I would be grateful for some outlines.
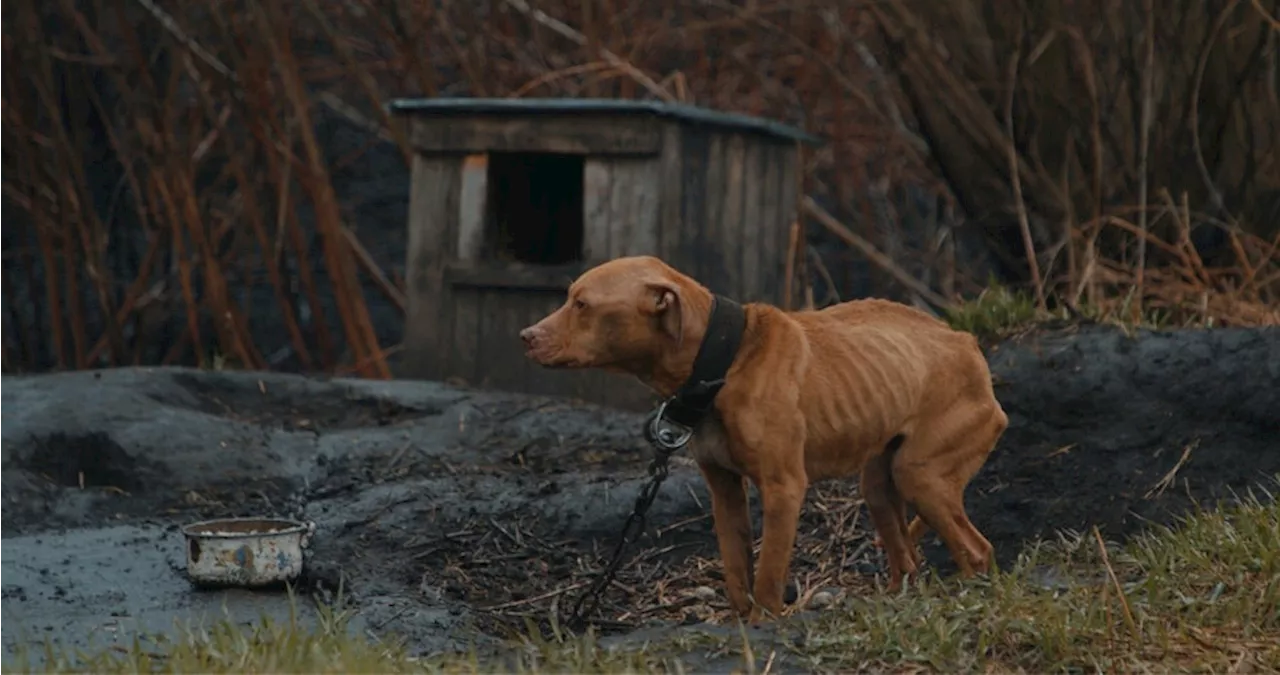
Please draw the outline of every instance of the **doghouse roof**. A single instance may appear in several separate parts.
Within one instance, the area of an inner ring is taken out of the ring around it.
[[[540,114],[572,115],[613,114],[645,115],[669,118],[685,123],[710,126],[727,130],[759,133],[788,141],[821,144],[820,139],[794,127],[770,120],[746,115],[716,111],[691,105],[651,101],[616,99],[580,99],[558,98],[535,99],[485,98],[418,98],[414,99],[397,99],[390,102],[389,109],[392,113],[434,117],[479,115],[532,116]]]

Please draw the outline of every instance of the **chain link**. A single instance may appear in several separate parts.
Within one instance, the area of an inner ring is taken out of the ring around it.
[[[644,531],[646,513],[654,502],[662,484],[668,476],[668,461],[671,455],[677,448],[665,448],[655,444],[654,450],[655,455],[648,468],[650,480],[639,492],[632,513],[624,525],[610,562],[596,579],[578,598],[565,623],[571,630],[578,631],[585,627],[586,619],[596,608],[605,590],[616,576],[626,547]]]

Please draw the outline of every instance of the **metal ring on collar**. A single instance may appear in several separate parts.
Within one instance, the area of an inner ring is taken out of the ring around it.
[[[692,439],[693,429],[665,418],[665,411],[669,401],[663,401],[651,417],[648,430],[650,442],[666,451],[675,451],[684,447]]]

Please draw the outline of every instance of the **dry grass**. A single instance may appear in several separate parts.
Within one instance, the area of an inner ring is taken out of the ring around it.
[[[662,98],[799,123],[829,141],[802,159],[804,191],[838,220],[798,213],[797,245],[786,265],[797,272],[796,296],[807,297],[811,262],[844,283],[869,262],[873,292],[952,304],[979,291],[986,272],[971,273],[960,235],[977,230],[1014,280],[1040,278],[1024,291],[1079,304],[1122,304],[1139,313],[1149,307],[1218,324],[1274,324],[1278,283],[1273,195],[1280,184],[1273,152],[1277,99],[1269,60],[1275,0],[1210,4],[1158,0],[1139,10],[1120,0],[1006,4],[993,13],[979,0],[936,6],[916,0],[844,3],[784,0],[499,1],[478,10],[468,4],[380,0],[280,3],[245,0],[158,3],[151,0],[16,0],[6,5],[3,117],[5,371],[220,361],[235,368],[292,367],[386,378],[388,346],[377,343],[367,303],[375,294],[402,308],[405,291],[397,271],[378,268],[358,205],[339,203],[340,174],[370,146],[341,157],[325,156],[318,119],[341,119],[409,157],[402,130],[387,117],[382,105],[393,96],[532,96]],[[270,287],[282,327],[278,342],[262,345],[244,298],[247,289]],[[852,250],[817,261],[805,247],[833,222]],[[1190,255],[1188,235],[1218,228],[1228,240],[1209,260]],[[108,186],[92,168],[108,166]]]
[[[1275,33],[1265,20],[1277,13],[1276,1],[1207,4],[1159,0],[1133,4],[1108,1],[1030,3],[1013,0],[996,11],[988,0],[963,0],[942,6],[922,0],[894,0],[869,5],[890,47],[887,58],[924,141],[953,194],[996,250],[1033,285],[1038,277],[1047,288],[1028,288],[1037,299],[1057,283],[1066,287],[1065,298],[1078,302],[1082,290],[1096,306],[1113,278],[1097,278],[1100,265],[1121,266],[1138,291],[1131,308],[1138,312],[1151,290],[1171,280],[1150,278],[1142,272],[1171,263],[1152,236],[1182,249],[1188,231],[1212,240],[1210,229],[1223,228],[1229,241],[1216,249],[1236,252],[1234,261],[1219,260],[1208,266],[1235,264],[1252,278],[1239,238],[1246,232],[1259,236],[1260,247],[1247,255],[1271,260],[1277,240],[1274,191],[1280,182],[1274,153],[1256,148],[1276,145],[1276,86],[1251,77],[1255,67],[1265,70]],[[1205,274],[1179,278],[1198,290],[1223,291]],[[1214,82],[1214,72],[1236,73],[1230,84]],[[1176,284],[1162,295],[1179,295],[1189,289]],[[1182,259],[1175,264],[1192,268],[1197,261]]]
[[[479,625],[495,633],[522,633],[530,621],[549,631],[553,617],[563,616],[604,566],[615,542],[612,534],[595,542],[596,548],[584,551],[581,541],[560,538],[534,517],[506,519],[478,518],[459,524],[443,535],[410,537],[391,531],[377,533],[395,540],[388,548],[404,552],[403,567],[414,583],[438,590],[451,600],[466,603],[475,609]],[[721,570],[708,515],[667,523],[650,520],[646,535],[628,549],[614,582],[607,588],[592,619],[608,634],[632,630],[651,622],[725,621],[731,617],[728,605],[719,592]],[[801,607],[815,593],[831,587],[869,591],[875,582],[865,574],[875,538],[869,522],[862,518],[862,503],[854,483],[814,487],[802,513],[792,568]],[[425,566],[418,562],[426,558],[438,562]],[[691,462],[688,458],[676,457],[672,462]]]
[[[683,671],[713,662],[757,673],[772,659],[806,671],[973,672],[1187,671],[1280,672],[1280,507],[1268,493],[1263,499],[1250,496],[1220,510],[1196,513],[1172,528],[1156,529],[1122,546],[1104,543],[1096,534],[1069,534],[1025,550],[1013,569],[966,582],[928,577],[894,597],[872,588],[852,589],[829,610],[783,622],[784,629],[802,638],[753,645],[739,639],[680,632],[657,641],[602,648],[594,637],[544,633],[531,624],[504,654],[464,654],[412,657],[398,641],[372,642],[347,630],[347,615],[322,608],[322,619],[316,628],[262,621],[248,628],[225,624],[185,632],[173,641],[137,640],[131,645],[89,654],[64,654],[51,649],[43,656],[56,672],[594,672]]]
[[[1100,236],[1113,235],[1144,241],[1149,245],[1144,259],[1157,264],[1146,267],[1094,255],[1074,286],[1068,278],[1059,278],[1047,291],[1058,307],[1052,311],[1039,305],[1031,290],[1004,286],[993,279],[972,299],[947,305],[944,316],[954,328],[973,332],[984,340],[1000,340],[1040,324],[1087,321],[1118,325],[1128,328],[1209,328],[1235,326],[1280,326],[1280,256],[1276,256],[1280,237],[1270,244],[1258,236],[1223,228],[1232,243],[1230,260],[1213,265],[1207,264],[1191,238],[1191,217],[1169,202],[1167,207],[1154,210],[1153,224],[1168,223],[1167,239],[1114,215],[1102,222],[1074,232],[1089,246]]]

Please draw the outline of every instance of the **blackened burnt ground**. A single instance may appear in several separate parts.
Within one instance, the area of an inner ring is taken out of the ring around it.
[[[1093,327],[1087,330],[1032,335],[993,348],[987,353],[996,381],[996,394],[1010,418],[1010,427],[967,493],[972,517],[995,544],[1002,559],[1011,560],[1022,541],[1068,528],[1083,533],[1096,524],[1106,536],[1123,537],[1154,523],[1168,524],[1199,502],[1210,505],[1214,500],[1258,486],[1273,487],[1280,463],[1280,329],[1158,332],[1131,337],[1114,328]]]
[[[454,650],[542,619],[572,601],[606,557],[643,481],[649,454],[639,434],[640,417],[572,401],[455,389],[434,383],[323,381],[293,376],[175,369],[135,369],[3,379],[4,613],[29,634],[81,645],[107,615],[127,627],[167,630],[174,618],[216,612],[229,597],[251,621],[264,606],[286,607],[279,595],[192,592],[183,578],[180,524],[200,518],[241,515],[298,517],[318,524],[304,589],[330,593],[340,580],[363,629],[406,636],[418,651]],[[1258,484],[1270,488],[1280,465],[1280,333],[1270,329],[1127,334],[1115,329],[1094,327],[1031,335],[993,347],[988,354],[1011,427],[966,495],[970,513],[1007,565],[1029,539],[1095,526],[1116,539]],[[602,604],[602,628],[612,633],[726,618],[706,490],[691,462],[679,456],[649,519],[649,533],[634,550]],[[870,594],[881,568],[854,480],[815,485],[807,502],[792,572],[801,599],[822,588]],[[929,538],[929,559],[949,568],[942,548]],[[7,648],[22,632],[5,631]]]

